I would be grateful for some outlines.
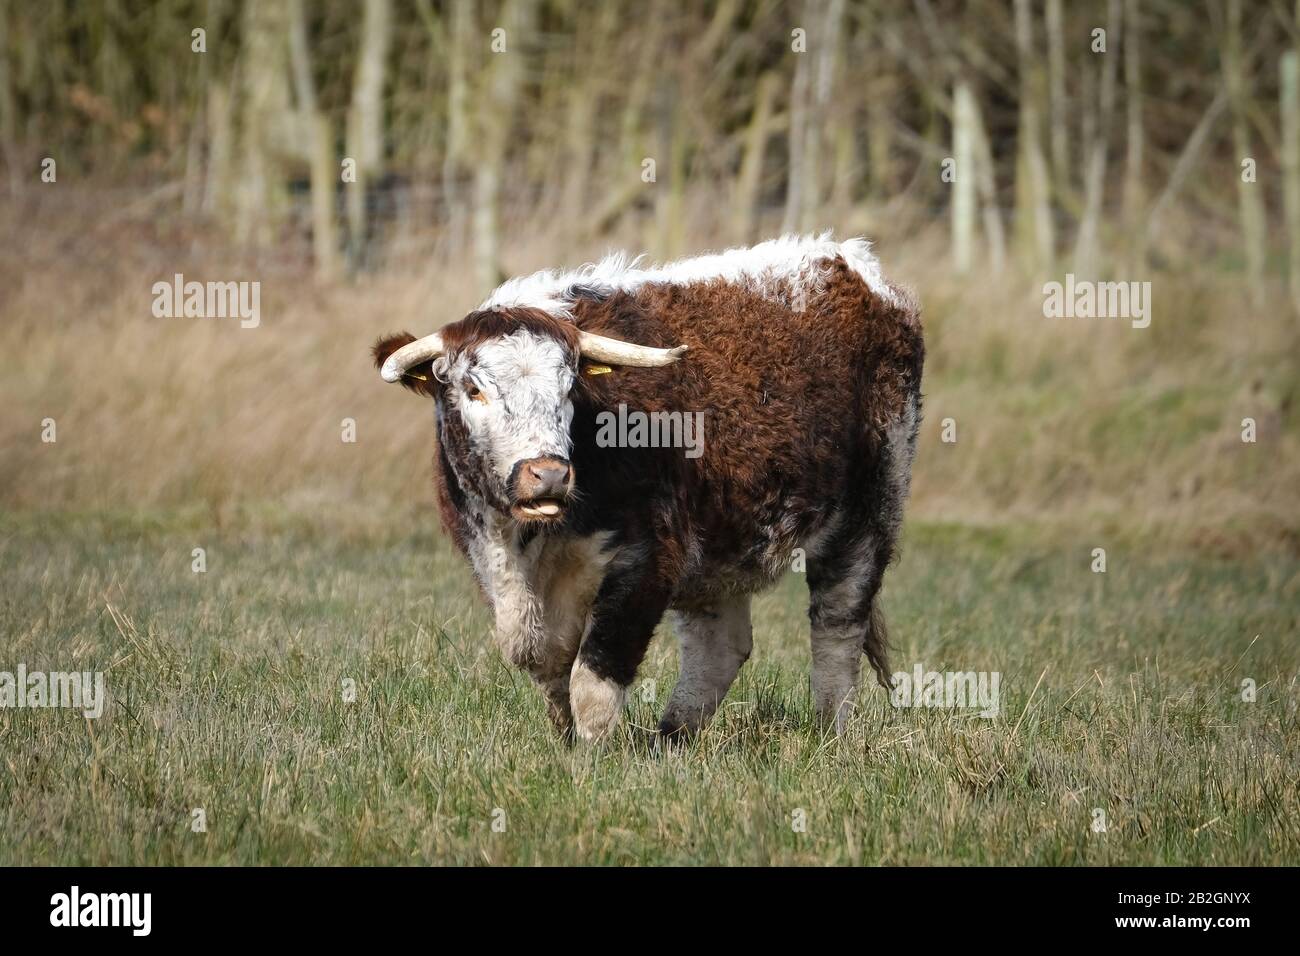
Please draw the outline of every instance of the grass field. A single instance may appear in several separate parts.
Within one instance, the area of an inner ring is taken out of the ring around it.
[[[627,736],[594,750],[554,740],[537,692],[499,659],[467,568],[438,531],[430,479],[431,408],[378,380],[367,350],[377,335],[406,328],[422,333],[479,302],[462,250],[427,248],[350,282],[320,283],[291,255],[256,258],[194,225],[64,187],[0,215],[25,227],[0,231],[0,350],[15,358],[0,381],[0,671],[106,670],[110,709],[93,722],[70,710],[0,710],[0,863],[923,863],[1300,863],[1300,331],[1277,281],[1251,310],[1239,266],[1189,259],[1154,268],[1151,327],[1044,318],[1040,277],[955,278],[936,232],[891,236],[888,216],[870,227],[889,271],[918,291],[926,330],[925,410],[900,562],[884,583],[897,670],[999,672],[1000,716],[990,721],[965,710],[891,708],[883,690],[868,689],[844,739],[824,739],[811,726],[805,588],[796,573],[755,603],[755,652],[717,720],[694,746],[664,753],[646,745],[676,675],[675,641],[664,627],[634,689]],[[152,316],[151,284],[179,272],[198,278],[255,278],[263,284],[261,325]],[[613,237],[579,250],[550,244],[528,224],[504,253],[513,271],[581,262],[637,237]],[[1106,573],[1090,571],[1096,547],[1106,548]],[[192,549],[205,548],[206,572],[192,572]],[[1241,440],[1245,417],[1257,424],[1257,442]],[[190,828],[196,808],[206,812],[206,833]]]
[[[7,656],[35,669],[105,670],[111,705],[96,722],[68,710],[0,710],[0,863],[78,864],[279,863],[703,863],[1296,864],[1300,858],[1300,718],[1296,706],[1300,561],[1281,554],[1227,558],[1151,544],[1138,535],[1109,537],[1106,574],[1090,571],[1092,542],[1066,531],[985,529],[913,521],[885,594],[895,642],[895,669],[1000,671],[1002,715],[990,721],[965,710],[891,708],[882,690],[868,690],[845,738],[821,737],[811,723],[804,583],[793,573],[755,604],[755,653],[716,721],[692,747],[664,752],[645,744],[676,674],[675,642],[662,628],[636,685],[626,734],[599,747],[569,748],[554,738],[535,690],[497,657],[466,568],[433,529],[430,514],[375,524],[341,515],[294,518],[241,511],[216,525],[201,511],[144,513],[10,512],[0,519],[0,616]],[[205,548],[207,571],[192,571],[192,548]],[[1242,679],[1257,682],[1256,702],[1242,701]],[[206,832],[192,832],[193,809],[205,810]],[[356,701],[344,702],[343,680],[355,680]],[[1104,811],[1106,832],[1094,832],[1095,811]]]

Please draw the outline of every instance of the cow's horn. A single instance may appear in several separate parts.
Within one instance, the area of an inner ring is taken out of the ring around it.
[[[408,344],[394,351],[383,363],[380,373],[384,381],[391,383],[399,381],[409,368],[436,357],[445,350],[439,333],[433,333]]]
[[[662,367],[677,361],[688,348],[684,345],[668,349],[643,346],[579,330],[579,346],[581,354],[588,358],[619,365],[637,367]]]

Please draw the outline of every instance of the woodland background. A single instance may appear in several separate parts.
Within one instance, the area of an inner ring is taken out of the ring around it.
[[[1300,312],[1300,8],[1271,0],[1138,0],[974,2],[931,0],[712,3],[434,0],[0,3],[0,207],[4,213],[0,336],[23,361],[5,379],[0,492],[10,504],[227,504],[263,498],[393,503],[423,495],[427,432],[400,424],[422,416],[366,369],[365,345],[397,327],[421,333],[460,316],[504,276],[584,262],[617,247],[665,259],[798,230],[869,236],[889,273],[920,293],[928,332],[927,421],[915,496],[927,515],[978,520],[1025,513],[1055,518],[1101,513],[1186,529],[1210,523],[1295,544],[1297,316]],[[223,320],[154,320],[149,287],[179,271],[192,280],[261,280],[264,322],[254,331]],[[1041,284],[1065,276],[1153,282],[1153,327],[1134,331],[1122,320],[1044,319]],[[33,440],[48,415],[75,446]],[[339,442],[342,418],[358,421],[357,444]],[[1243,417],[1257,420],[1258,444],[1240,442]],[[957,443],[937,442],[945,417],[957,423]],[[46,158],[56,162],[56,182],[41,180]]]

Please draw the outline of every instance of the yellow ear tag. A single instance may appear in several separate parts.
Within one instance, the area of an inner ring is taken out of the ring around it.
[[[608,374],[613,371],[611,366],[600,364],[593,364],[585,366],[585,374],[593,376]]]
[[[405,373],[410,377],[417,379],[421,381],[427,381],[428,377],[427,376],[411,372]]]

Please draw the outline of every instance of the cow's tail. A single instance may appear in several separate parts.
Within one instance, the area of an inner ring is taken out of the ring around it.
[[[864,652],[875,673],[878,683],[887,690],[892,690],[891,671],[889,660],[889,645],[887,628],[884,614],[877,599],[873,604],[868,620],[863,646]]]

